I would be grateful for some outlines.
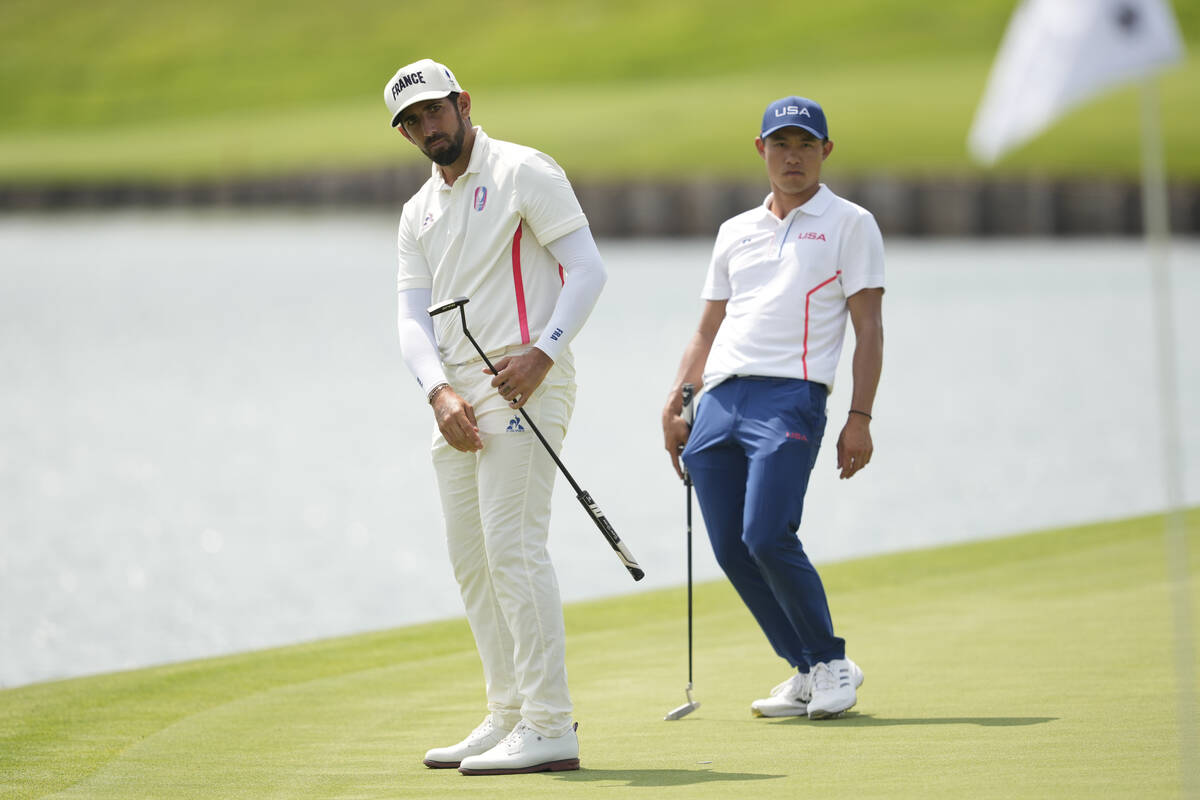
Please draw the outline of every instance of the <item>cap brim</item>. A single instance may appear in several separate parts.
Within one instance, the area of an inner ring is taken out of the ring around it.
[[[784,128],[791,127],[798,127],[810,133],[819,139],[825,140],[828,137],[815,129],[805,125],[793,123],[784,123],[763,131],[760,134],[760,138],[764,139],[771,134]]]
[[[392,119],[391,126],[396,127],[404,110],[415,103],[427,100],[438,99],[447,97],[453,92],[449,90],[447,91],[433,91],[425,92],[415,95],[396,111]]]

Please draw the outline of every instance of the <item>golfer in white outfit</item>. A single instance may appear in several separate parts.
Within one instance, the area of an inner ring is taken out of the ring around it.
[[[530,148],[492,139],[470,121],[471,100],[447,67],[426,58],[401,68],[383,89],[393,126],[434,162],[430,178],[404,206],[398,232],[399,331],[403,358],[427,396],[437,423],[432,449],[445,520],[449,554],[483,666],[488,712],[481,724],[460,743],[428,750],[423,763],[432,768],[457,768],[465,775],[579,769],[579,754],[565,667],[565,635],[559,588],[546,546],[556,466],[516,410],[523,407],[556,451],[562,446],[576,393],[569,343],[585,322],[605,282],[606,273],[583,212],[564,173],[550,157]],[[430,317],[426,309],[436,301],[467,296],[471,332],[497,368],[493,376],[463,334],[459,314]]]

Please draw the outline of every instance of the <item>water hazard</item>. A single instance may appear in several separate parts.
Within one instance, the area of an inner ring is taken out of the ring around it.
[[[445,553],[428,451],[432,417],[400,360],[394,325],[394,221],[380,215],[129,215],[0,218],[0,686],[185,659],[458,615],[462,612]],[[889,241],[885,366],[873,424],[877,452],[870,468],[849,482],[836,480],[832,446],[822,452],[810,488],[801,538],[817,562],[1159,510],[1165,505],[1148,267],[1138,240],[944,241]],[[551,546],[568,601],[683,584],[684,494],[661,448],[658,413],[698,314],[709,240],[601,241],[611,276],[605,294],[575,346],[580,395],[563,457],[577,480],[590,491],[646,570],[646,581],[635,584],[560,480]],[[1200,286],[1200,242],[1179,240],[1171,249],[1188,502],[1200,502],[1200,416],[1200,348]],[[850,338],[830,410],[829,445],[848,406]],[[701,579],[719,576],[699,527],[696,569]]]

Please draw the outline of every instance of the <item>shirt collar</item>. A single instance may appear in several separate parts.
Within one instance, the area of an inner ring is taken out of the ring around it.
[[[834,198],[832,191],[828,189],[826,185],[822,183],[814,196],[808,201],[797,208],[792,213],[800,212],[814,216],[820,216],[828,209]],[[765,213],[774,217],[769,207],[774,193],[768,193],[764,199],[762,206]]]
[[[479,173],[487,157],[490,147],[489,143],[490,139],[480,126],[474,126],[475,138],[470,158],[466,170],[459,180],[467,175]],[[431,166],[431,174],[436,187],[440,190],[449,191],[452,187],[444,182],[438,164],[434,163]]]
[[[815,216],[820,216],[828,209],[834,198],[832,191],[827,188],[824,184],[820,184],[818,191],[810,200],[801,206],[800,210],[807,214]]]

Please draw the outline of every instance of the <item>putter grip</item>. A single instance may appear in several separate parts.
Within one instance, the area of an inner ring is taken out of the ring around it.
[[[594,500],[586,490],[581,490],[577,496],[578,499],[612,547],[635,581],[640,581],[644,576],[644,572],[640,567]]]
[[[681,417],[687,425],[690,432],[693,425],[695,416],[695,406],[694,402],[695,390],[695,385],[689,382],[682,385],[681,392],[682,404]],[[685,486],[691,486],[692,484],[689,472],[680,458],[680,467],[683,475],[683,479]],[[682,453],[682,446],[679,451]]]

